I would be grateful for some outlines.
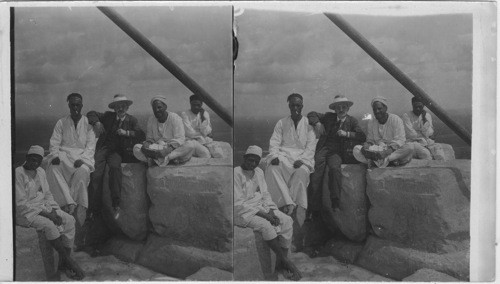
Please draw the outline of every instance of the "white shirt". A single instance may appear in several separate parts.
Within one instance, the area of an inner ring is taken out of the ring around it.
[[[423,123],[421,114],[418,116],[413,113],[413,111],[408,111],[410,112],[405,113],[402,118],[404,123],[406,137],[408,142],[414,141],[418,142],[424,145],[428,145],[433,144],[433,140],[428,137],[431,136],[435,133],[434,132],[431,115],[428,113],[426,113],[426,123]]]
[[[207,137],[212,131],[209,114],[207,111],[204,111],[204,120],[202,123],[200,113],[194,114],[191,110],[187,110],[181,113],[181,114],[185,130],[185,134],[186,138],[198,140],[201,144],[205,144],[212,141],[211,137]]]
[[[388,113],[389,116],[385,124],[380,124],[376,118],[371,119],[368,123],[367,132],[367,142],[370,142],[376,145],[383,145],[392,146],[396,149],[400,147],[404,144],[406,139],[404,126],[402,121],[400,117],[392,113]]]

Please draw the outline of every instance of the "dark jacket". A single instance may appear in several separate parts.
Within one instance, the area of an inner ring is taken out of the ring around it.
[[[324,114],[320,113],[310,112],[307,117],[316,116],[323,125],[325,129],[325,134],[320,136],[316,147],[316,151],[320,150],[324,147],[329,147],[333,153],[338,153],[341,157],[344,164],[358,163],[353,155],[353,149],[355,145],[361,144],[366,141],[366,136],[359,125],[357,119],[349,115],[347,115],[344,121],[339,129],[336,129],[337,115],[336,113],[328,112]],[[335,138],[328,140],[328,134],[332,131],[336,132],[339,130],[350,131],[352,136],[348,138],[344,137],[335,136]]]
[[[87,115],[90,124],[93,125],[100,120],[105,130],[105,132],[100,135],[96,147],[96,152],[103,147],[107,147],[108,151],[118,153],[122,158],[122,162],[137,162],[133,154],[133,148],[135,144],[140,143],[145,140],[145,133],[139,128],[138,121],[134,116],[127,114],[124,119],[120,128],[129,132],[129,136],[122,136],[115,134],[118,129],[118,124],[115,112],[108,111],[104,113],[100,113],[95,111],[90,111]]]

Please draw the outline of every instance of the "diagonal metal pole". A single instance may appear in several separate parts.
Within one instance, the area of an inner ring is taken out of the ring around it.
[[[422,89],[416,84],[402,71],[386,57],[362,35],[343,18],[339,14],[325,13],[326,16],[367,53],[410,92],[416,97],[422,100],[425,105],[439,118],[462,139],[470,146],[471,144],[471,134],[466,129],[450,118],[444,110]]]
[[[233,125],[233,119],[231,114],[225,109],[208,93],[189,76],[178,66],[165,55],[148,39],[138,30],[134,27],[113,9],[108,7],[96,7],[129,36],[164,67],[192,92],[200,95],[204,102],[208,106],[228,124],[232,127]]]

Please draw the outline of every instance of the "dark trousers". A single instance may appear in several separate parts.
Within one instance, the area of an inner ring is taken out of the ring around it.
[[[122,158],[118,153],[110,151],[107,147],[100,148],[95,155],[95,170],[91,176],[91,190],[89,190],[89,210],[92,212],[99,212],[102,208],[102,193],[103,183],[106,166],[107,164],[109,168],[109,187],[111,196],[112,206],[119,206],[120,202],[122,182],[122,175],[121,166]]]
[[[342,178],[341,169],[342,159],[338,153],[326,147],[324,147],[315,153],[315,167],[314,172],[311,176],[308,198],[308,208],[313,211],[320,211],[322,207],[322,193],[323,181],[326,165],[328,165],[328,172],[330,196],[331,199],[340,199],[340,195],[342,183]]]

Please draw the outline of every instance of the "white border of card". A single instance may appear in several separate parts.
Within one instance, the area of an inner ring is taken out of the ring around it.
[[[473,17],[473,122],[471,174],[471,224],[470,281],[490,282],[495,280],[495,269],[500,265],[495,261],[498,220],[496,213],[496,204],[498,198],[496,194],[497,154],[498,129],[496,123],[498,121],[496,93],[497,73],[497,8],[495,2],[433,2],[429,1],[415,2],[392,1],[388,2],[363,1],[323,2],[310,1],[304,2],[204,2],[134,2],[14,2],[0,3],[0,77],[1,81],[0,92],[0,132],[5,138],[0,140],[0,149],[9,149],[3,159],[7,163],[0,163],[1,187],[0,225],[3,231],[0,235],[0,281],[13,281],[12,194],[12,170],[10,162],[11,133],[10,78],[10,7],[53,6],[94,6],[104,3],[109,6],[133,5],[137,6],[152,5],[226,5],[230,3],[236,8],[245,8],[296,11],[316,13],[329,12],[344,14],[387,15],[397,15],[401,16],[464,13],[471,13]]]

